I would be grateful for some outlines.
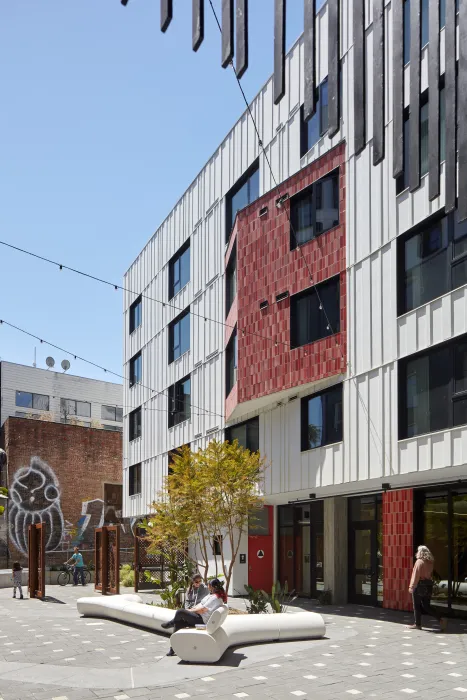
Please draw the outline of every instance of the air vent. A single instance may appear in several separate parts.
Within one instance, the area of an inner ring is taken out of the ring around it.
[[[297,399],[298,397],[298,395],[294,395],[294,396],[289,397],[288,401],[291,402]]]
[[[289,296],[289,292],[287,291],[285,291],[277,295],[276,296],[276,302],[278,303],[288,298]]]
[[[264,207],[262,207],[259,211],[259,217],[264,217],[268,212],[268,207],[266,206]]]
[[[266,300],[264,300],[259,303],[260,310],[263,310],[267,308],[268,306],[268,301]]]
[[[283,206],[284,202],[288,200],[289,198],[289,194],[287,193],[276,199],[276,207],[280,208]]]

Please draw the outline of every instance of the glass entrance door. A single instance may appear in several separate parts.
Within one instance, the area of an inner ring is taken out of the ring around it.
[[[315,598],[324,588],[324,509],[322,500],[309,503],[284,506],[279,506],[279,580],[283,586],[287,581],[289,591],[293,590],[300,596]]]
[[[368,605],[376,605],[382,602],[383,592],[382,539],[382,519],[381,494],[351,499],[349,505],[349,602]]]

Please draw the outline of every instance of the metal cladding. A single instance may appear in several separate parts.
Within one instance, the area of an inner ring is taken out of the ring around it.
[[[248,0],[237,0],[236,5],[236,73],[238,78],[241,78],[248,68]]]
[[[440,105],[441,87],[445,103],[445,210],[452,211],[458,204],[460,220],[467,219],[467,121],[457,116],[467,114],[467,0],[445,0],[445,27],[440,26],[441,0],[428,0],[428,6],[421,0],[393,0],[389,5],[383,0],[353,0],[353,32],[349,39],[353,55],[353,129],[355,154],[362,152],[367,146],[367,32],[372,35],[372,131],[373,165],[381,163],[386,153],[386,122],[392,120],[393,151],[392,174],[395,179],[404,174],[411,193],[417,190],[425,173],[421,171],[421,107],[428,101],[428,140],[426,156],[428,161],[428,192],[430,201],[438,198],[441,190],[440,181],[441,118]],[[339,132],[341,112],[341,63],[348,58],[341,55],[341,12],[344,0],[328,0],[319,6],[318,12],[327,13],[328,43],[328,138]],[[237,0],[234,14],[234,0],[222,0],[222,66],[226,67],[234,58],[234,25],[235,21],[236,73],[240,79],[248,68],[248,0]],[[317,110],[317,91],[316,0],[303,0],[304,18],[304,119],[309,120]],[[274,103],[278,104],[286,93],[285,58],[286,0],[270,0],[268,11],[274,6]],[[197,51],[204,38],[204,0],[193,0],[193,49]],[[161,0],[161,31],[166,32],[173,16],[173,0]],[[386,75],[392,72],[392,114],[386,119]],[[422,56],[426,53],[429,92],[421,95]],[[392,68],[388,71],[386,65],[386,39],[392,36]],[[440,30],[444,32],[445,57],[443,62],[440,56]],[[426,21],[428,28],[428,46],[421,46]],[[409,91],[405,90],[405,73],[410,75]],[[404,57],[404,42],[410,50],[410,57]],[[408,133],[404,129],[404,120],[410,116]],[[440,66],[445,65],[444,78],[440,77]],[[404,62],[410,58],[410,69],[406,71]],[[386,28],[389,16],[392,27]],[[403,144],[406,134],[410,143]],[[404,99],[409,93],[409,105]],[[428,18],[422,15],[427,8]],[[366,9],[371,17],[364,17]],[[408,19],[410,27],[403,26]],[[123,6],[129,0],[121,0]],[[408,163],[403,162],[408,154]]]

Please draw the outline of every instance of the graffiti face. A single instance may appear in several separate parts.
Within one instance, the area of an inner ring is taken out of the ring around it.
[[[49,465],[37,457],[32,457],[29,467],[20,468],[14,475],[10,491],[11,502],[9,510],[9,520],[10,534],[17,549],[27,555],[28,543],[28,531],[29,525],[37,523],[44,523],[46,527],[46,551],[54,551],[60,544],[64,530],[64,524],[60,501],[59,483]]]

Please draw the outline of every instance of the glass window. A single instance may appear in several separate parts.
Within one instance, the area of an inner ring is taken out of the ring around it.
[[[104,420],[114,421],[118,422],[122,422],[123,418],[123,409],[119,407],[106,405],[101,405],[101,419]]]
[[[138,464],[130,466],[129,471],[129,496],[133,496],[141,494],[141,464]]]
[[[446,157],[446,119],[445,96],[445,91],[443,87],[439,93],[440,102],[439,105],[440,131],[439,137],[440,141],[440,162],[444,161]]]
[[[27,408],[32,408],[33,404],[33,397],[32,393],[28,392],[16,391],[16,406]]]
[[[421,106],[420,113],[420,172],[421,176],[425,175],[429,171],[428,154],[429,137],[428,130],[428,102]]]
[[[464,337],[437,347],[416,357],[401,361],[399,371],[399,384],[402,400],[400,419],[399,439],[410,437],[465,424],[467,420],[467,357],[467,341]]]
[[[188,240],[170,261],[169,264],[169,300],[173,298],[190,280],[190,241]]]
[[[228,240],[234,224],[237,212],[250,204],[259,198],[259,162],[257,159],[247,172],[233,187],[226,196],[226,240]]]
[[[303,398],[301,405],[302,431],[301,441],[303,451],[342,441],[342,384],[314,395]]]
[[[362,522],[375,520],[377,512],[376,507],[377,504],[374,496],[368,496],[366,497],[359,497],[350,499],[350,517],[352,522]]]
[[[291,245],[292,249],[309,241],[339,224],[339,171],[337,170],[317,181],[312,185],[291,198]]]
[[[340,277],[336,276],[302,292],[291,297],[291,339],[292,347],[299,347],[339,332],[340,328]]]
[[[34,393],[32,397],[33,399],[33,408],[38,410],[49,411],[49,396],[45,395],[37,394]]]
[[[140,437],[142,433],[142,425],[141,406],[133,411],[129,415],[129,440],[132,441]]]
[[[134,357],[130,359],[130,368],[129,366],[130,377],[129,382],[131,387],[138,383],[142,382],[142,356],[140,351]]]
[[[170,324],[169,329],[169,363],[173,362],[190,349],[190,311],[188,309]]]
[[[401,272],[398,276],[399,284],[400,314],[405,313],[467,283],[467,222],[457,223],[457,212],[416,228],[416,232],[407,237],[398,239],[400,254]]]
[[[61,413],[64,418],[68,416],[72,416],[76,415],[76,401],[72,400],[65,399],[61,398]]]
[[[248,522],[248,535],[270,535],[269,520],[269,508],[265,506],[262,507],[251,512]]]
[[[189,419],[191,416],[191,382],[189,376],[170,386],[168,392],[168,409],[169,413],[168,418],[168,422],[169,428]]]
[[[305,155],[319,140],[328,130],[328,79],[326,78],[316,89],[316,110],[314,115],[307,121],[304,120],[304,112],[302,106],[301,115],[301,156]]]
[[[236,245],[235,243],[226,270],[226,317],[227,317],[237,293],[237,274]]]
[[[77,401],[76,404],[76,415],[83,417],[90,417],[91,415],[91,404],[87,402]]]
[[[257,417],[245,422],[226,428],[225,435],[226,440],[232,443],[236,440],[244,448],[250,450],[250,452],[255,452],[259,451],[259,418]]]
[[[238,345],[237,344],[237,332],[235,329],[230,339],[226,349],[226,396],[228,396],[232,390],[237,380]]]
[[[130,305],[130,333],[131,333],[142,324],[142,297],[140,296]]]

